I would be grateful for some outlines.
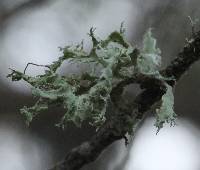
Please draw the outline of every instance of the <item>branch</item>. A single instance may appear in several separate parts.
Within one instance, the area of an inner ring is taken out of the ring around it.
[[[161,87],[163,83],[162,81],[157,82],[157,79],[152,79],[148,77],[144,77],[140,79],[141,85],[147,83],[152,83],[156,87],[146,90],[136,97],[135,101],[131,104],[137,106],[132,113],[131,109],[122,110],[120,107],[119,113],[107,120],[105,124],[99,130],[91,139],[90,141],[85,142],[79,146],[71,150],[66,156],[64,160],[53,168],[50,170],[78,170],[84,165],[97,159],[101,152],[114,142],[118,140],[123,139],[130,128],[130,121],[134,121],[136,125],[142,120],[146,111],[150,109],[151,105],[160,99],[164,92],[164,89],[157,87]],[[134,80],[137,81],[137,79]]]
[[[198,60],[199,60],[200,56],[200,31],[196,32],[198,33],[195,33],[193,38],[189,41],[187,43],[184,47],[183,49],[173,61],[165,69],[161,71],[162,75],[166,77],[174,77],[174,78],[177,82],[181,77],[190,67],[193,64]],[[176,82],[172,83],[171,81],[171,85],[172,85]]]
[[[62,162],[58,163],[55,167],[49,170],[77,170],[86,164],[95,160],[107,146],[118,140],[123,139],[127,133],[129,128],[127,127],[131,122],[135,122],[136,126],[132,133],[134,133],[140,121],[144,118],[145,114],[151,107],[154,104],[159,100],[165,92],[165,86],[162,84],[166,82],[172,86],[174,86],[176,81],[178,81],[183,74],[189,69],[191,65],[195,63],[200,57],[200,32],[197,32],[193,38],[189,41],[183,49],[173,61],[163,70],[161,72],[162,75],[167,78],[175,78],[172,80],[167,79],[162,81],[158,79],[147,76],[141,75],[136,75],[132,78],[127,79],[121,82],[115,87],[111,93],[111,98],[116,106],[118,97],[122,95],[123,90],[126,85],[134,83],[139,83],[141,87],[145,89],[142,93],[137,96],[133,103],[129,104],[133,107],[133,109],[121,108],[118,107],[115,116],[113,116],[105,122],[105,123],[93,137],[88,141],[75,148],[68,152],[68,153]]]
[[[25,68],[23,73],[25,74],[27,69],[28,69],[28,66],[31,65],[42,67],[44,67],[51,68],[47,65],[41,65],[33,63],[27,63],[26,67]]]

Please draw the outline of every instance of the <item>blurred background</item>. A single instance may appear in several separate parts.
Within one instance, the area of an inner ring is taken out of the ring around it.
[[[167,65],[177,54],[182,48],[186,42],[186,38],[191,36],[191,26],[188,17],[196,18],[200,18],[200,13],[199,8],[200,4],[200,0],[167,0],[163,1],[159,0],[0,0],[0,170],[44,170],[49,168],[64,157],[65,153],[74,147],[87,140],[95,133],[95,129],[85,125],[80,129],[71,124],[63,131],[53,126],[60,121],[62,114],[62,110],[58,108],[53,108],[47,112],[40,114],[28,128],[18,110],[25,105],[31,106],[34,102],[27,84],[23,82],[18,82],[14,83],[5,77],[9,72],[9,68],[17,69],[22,71],[28,62],[33,62],[39,64],[47,64],[57,59],[61,54],[58,48],[68,45],[76,44],[83,40],[86,50],[90,48],[90,40],[87,34],[91,27],[96,27],[96,34],[100,37],[105,37],[112,31],[120,28],[120,24],[124,21],[126,30],[126,39],[134,45],[141,46],[143,34],[149,27],[153,27],[153,33],[158,41],[158,45],[162,52],[163,67]],[[200,170],[200,109],[199,105],[200,93],[200,81],[199,76],[200,66],[198,61],[190,70],[178,83],[175,90],[175,111],[179,116],[176,127],[171,127],[165,126],[156,136],[156,128],[153,126],[155,119],[150,115],[138,131],[133,141],[126,148],[123,141],[116,142],[112,145],[100,156],[98,160],[84,167],[82,170]],[[31,75],[36,75],[45,71],[40,68],[34,66],[29,68],[27,73]],[[82,71],[66,64],[62,67],[60,71],[66,73],[72,71]],[[135,86],[132,86],[128,89],[134,96],[137,92]]]

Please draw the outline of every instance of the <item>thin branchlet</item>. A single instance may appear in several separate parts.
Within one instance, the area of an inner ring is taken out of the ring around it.
[[[27,64],[23,72],[23,74],[26,74],[26,71],[29,65],[32,65],[41,67],[45,67],[50,69],[51,68],[47,65],[41,65],[33,63],[27,63]]]

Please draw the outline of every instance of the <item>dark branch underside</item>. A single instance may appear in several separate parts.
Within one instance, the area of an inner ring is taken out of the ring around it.
[[[116,141],[124,138],[128,131],[128,126],[130,123],[130,121],[136,124],[142,120],[145,115],[145,112],[149,110],[153,104],[155,104],[162,96],[166,90],[163,85],[164,81],[159,80],[155,78],[147,77],[149,76],[136,75],[136,78],[130,78],[120,83],[115,87],[111,93],[111,98],[114,104],[117,106],[117,101],[121,95],[125,86],[129,84],[137,83],[140,84],[141,88],[144,89],[136,98],[134,102],[129,105],[131,106],[127,111],[127,107],[121,108],[117,107],[117,114],[106,121],[105,123],[93,137],[88,141],[75,148],[68,152],[63,161],[59,163],[53,168],[50,170],[77,170],[86,164],[93,161],[97,159],[97,158],[106,147]],[[193,63],[200,59],[200,32],[197,32],[190,42],[189,41],[183,49],[178,55],[161,73],[165,77],[173,77],[175,80],[165,80],[169,85],[174,86],[175,84],[180,78],[189,68]]]

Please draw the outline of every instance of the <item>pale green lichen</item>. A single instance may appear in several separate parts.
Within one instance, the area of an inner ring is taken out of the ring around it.
[[[89,35],[91,37],[93,45],[89,53],[84,50],[82,42],[76,46],[69,46],[59,49],[63,51],[63,56],[59,57],[58,60],[49,65],[45,65],[45,74],[36,76],[35,77],[25,74],[26,68],[24,72],[25,73],[14,70],[7,76],[12,78],[12,81],[16,81],[23,80],[32,85],[32,95],[38,99],[35,105],[29,108],[26,106],[20,110],[25,117],[28,124],[32,121],[32,119],[42,111],[47,110],[49,105],[55,104],[63,107],[66,111],[61,120],[57,125],[64,127],[68,121],[72,121],[75,125],[80,126],[83,121],[86,120],[91,124],[98,128],[100,126],[105,122],[106,118],[105,114],[107,109],[111,91],[114,85],[114,80],[118,79],[122,80],[132,76],[136,73],[149,74],[154,75],[158,78],[163,79],[163,77],[159,74],[158,70],[161,61],[160,54],[160,50],[156,46],[156,41],[152,36],[150,28],[144,36],[143,47],[140,53],[124,39],[124,28],[122,26],[119,32],[117,31],[112,32],[104,41],[95,37],[94,31],[91,27]],[[156,126],[160,129],[164,122],[169,122],[174,119],[173,104],[173,95],[169,86],[167,92],[163,95],[160,108],[157,111],[157,117]],[[72,63],[88,64],[91,66],[91,70],[77,75],[73,74],[65,76],[61,76],[57,71],[61,66],[64,61]]]
[[[92,38],[93,46],[90,52],[88,53],[84,51],[82,43],[74,47],[70,46],[61,49],[63,52],[63,56],[59,57],[59,59],[51,64],[46,66],[48,69],[46,70],[44,75],[39,75],[35,77],[32,77],[18,71],[12,70],[12,73],[7,77],[11,77],[13,81],[18,81],[22,79],[32,85],[32,95],[39,98],[38,102],[34,106],[29,108],[25,107],[20,111],[25,116],[28,123],[32,121],[33,117],[37,115],[41,111],[46,110],[50,104],[57,104],[62,106],[66,111],[61,121],[58,125],[63,126],[65,125],[67,121],[73,121],[78,126],[80,126],[82,121],[89,120],[90,124],[97,126],[100,126],[105,120],[106,109],[112,88],[112,84],[113,78],[119,74],[119,69],[123,66],[130,65],[131,60],[130,55],[133,49],[125,40],[121,32],[116,31],[110,34],[106,40],[97,40],[94,34],[94,29],[91,29],[89,34]],[[79,62],[92,64],[92,63],[100,68],[100,75],[95,75],[94,72],[88,72],[81,75],[61,76],[57,73],[57,69],[61,66],[64,61],[75,63]],[[84,88],[81,84],[84,79],[89,82],[89,86]]]
[[[166,83],[166,88],[167,88],[166,92],[162,97],[159,108],[156,109],[156,120],[155,125],[158,129],[157,133],[161,128],[162,128],[164,123],[168,123],[172,126],[175,125],[175,120],[177,116],[173,109],[174,107],[174,97],[172,89],[172,87],[167,84]]]
[[[158,68],[160,67],[161,63],[161,55],[160,57],[161,52],[159,48],[156,47],[156,39],[152,37],[152,33],[150,28],[145,34],[144,36],[143,43],[143,48],[140,55],[137,59],[137,68],[139,72],[146,74],[158,74]]]

